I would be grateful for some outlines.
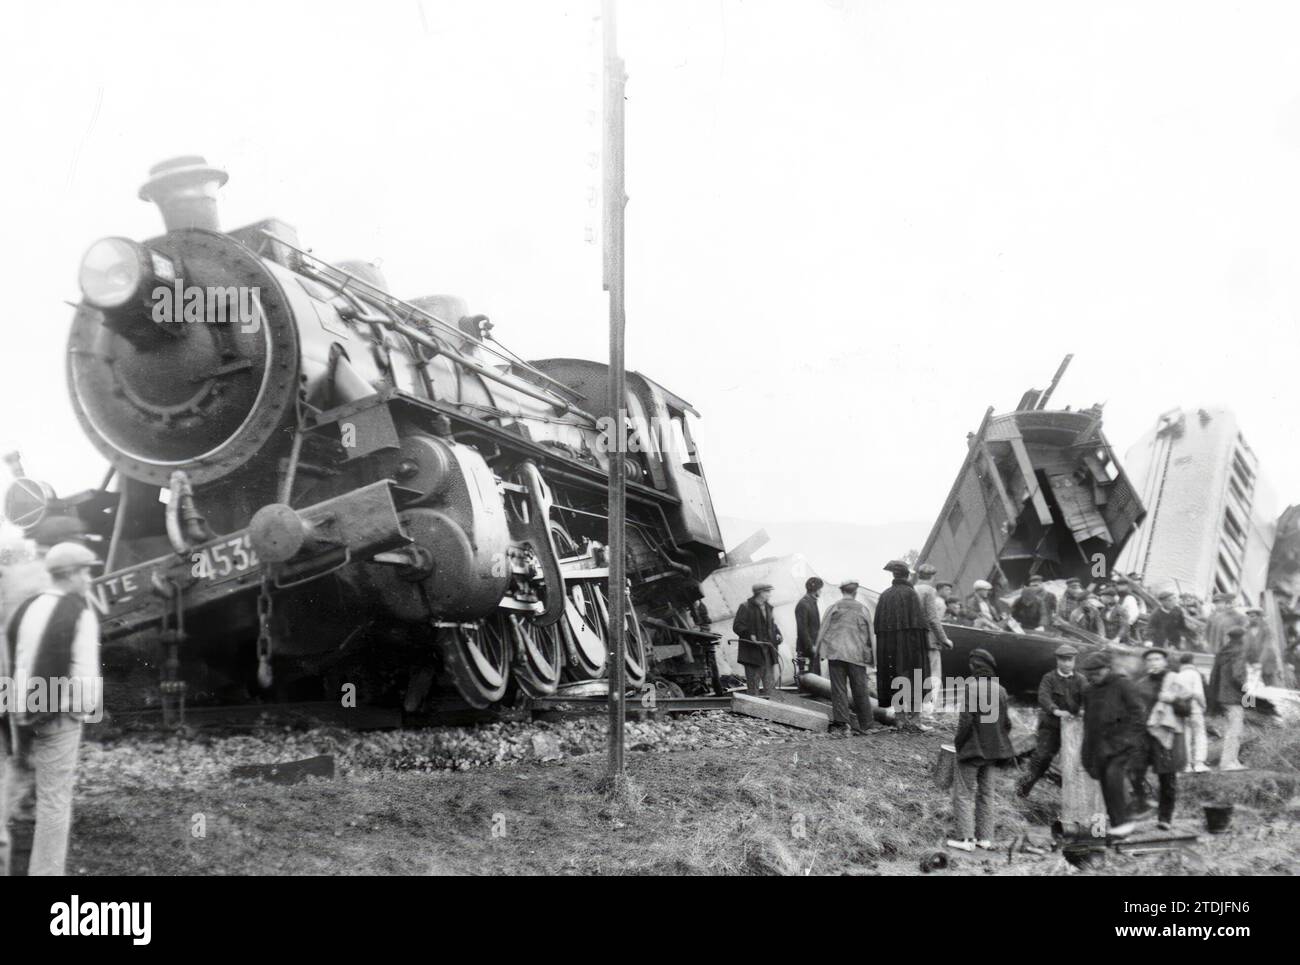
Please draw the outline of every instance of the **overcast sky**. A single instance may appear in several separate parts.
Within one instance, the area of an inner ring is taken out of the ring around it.
[[[621,6],[621,43],[628,70],[628,363],[697,404],[705,465],[720,514],[754,520],[929,521],[937,514],[986,405],[1011,409],[1026,388],[1044,386],[1064,354],[1076,354],[1056,404],[1106,403],[1106,432],[1121,453],[1167,408],[1221,403],[1233,408],[1283,504],[1300,501],[1297,360],[1300,343],[1300,5],[1263,3],[717,2],[640,2]],[[395,294],[458,293],[495,320],[499,338],[523,356],[607,357],[606,318],[591,192],[600,45],[591,43],[596,0],[523,2],[44,2],[9,8],[0,64],[6,330],[0,353],[0,444],[22,449],[29,470],[65,491],[97,484],[104,467],[74,422],[62,374],[78,261],[88,243],[108,233],[144,238],[160,231],[158,212],[135,197],[151,163],[180,153],[201,153],[231,173],[220,204],[225,228],[273,215],[296,225],[305,244],[327,257],[380,259]]]

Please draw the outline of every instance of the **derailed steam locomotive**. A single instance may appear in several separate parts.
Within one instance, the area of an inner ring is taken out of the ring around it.
[[[293,228],[273,219],[223,233],[216,215],[216,192],[227,176],[197,156],[156,165],[139,195],[160,207],[167,233],[142,243],[115,237],[94,243],[83,259],[67,371],[75,411],[86,433],[113,468],[118,484],[49,504],[46,512],[77,516],[106,549],[105,571],[94,586],[105,642],[105,662],[157,668],[165,695],[275,690],[299,697],[360,678],[397,691],[413,710],[437,682],[451,683],[468,704],[481,709],[515,694],[552,694],[562,681],[604,677],[609,592],[629,593],[627,678],[636,687],[657,676],[655,648],[699,687],[717,683],[712,638],[696,629],[699,581],[720,565],[721,536],[690,426],[692,406],[650,379],[630,372],[625,405],[639,446],[610,446],[607,366],[575,359],[519,360],[493,340],[490,321],[451,296],[395,299],[373,265],[325,263],[300,246]],[[628,589],[607,586],[605,490],[609,458],[625,458],[628,469]]]

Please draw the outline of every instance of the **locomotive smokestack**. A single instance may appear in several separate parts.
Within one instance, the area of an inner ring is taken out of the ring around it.
[[[150,169],[150,178],[140,189],[139,196],[142,200],[154,202],[159,208],[168,231],[197,228],[220,231],[216,201],[217,189],[227,181],[228,175],[224,170],[207,164],[206,159],[201,156],[182,156],[161,162]]]

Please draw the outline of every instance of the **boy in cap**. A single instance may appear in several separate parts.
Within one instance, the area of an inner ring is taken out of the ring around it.
[[[970,675],[959,695],[960,712],[954,742],[956,758],[952,790],[952,804],[956,827],[956,837],[946,842],[951,847],[972,852],[975,847],[993,849],[996,767],[1014,759],[1015,753],[1010,738],[1011,724],[1006,690],[998,683],[996,661],[988,651],[981,648],[972,651],[969,658]]]
[[[858,721],[857,733],[866,734],[875,728],[868,688],[866,668],[874,662],[872,653],[871,616],[866,606],[855,598],[859,585],[856,580],[847,580],[838,585],[843,597],[826,612],[816,643],[816,657],[825,656],[828,661],[832,691],[833,718],[830,728],[833,733],[847,734],[850,721],[850,689]]]
[[[1129,679],[1113,671],[1107,651],[1093,651],[1080,660],[1080,668],[1089,683],[1084,695],[1084,735],[1081,757],[1083,766],[1091,777],[1100,782],[1107,811],[1110,837],[1123,837],[1135,830],[1129,814],[1128,790],[1131,770],[1140,762],[1145,742],[1146,711],[1141,696]]]
[[[91,585],[91,567],[99,565],[94,553],[81,544],[68,542],[52,546],[43,561],[51,579],[51,588],[24,601],[11,617],[3,640],[5,673],[19,682],[18,707],[11,707],[0,719],[0,742],[9,753],[0,755],[0,875],[10,874],[10,841],[8,823],[10,806],[34,783],[36,796],[35,827],[28,871],[29,876],[64,875],[78,753],[84,719],[94,718],[100,709],[99,624],[87,600]],[[33,700],[43,692],[47,701]]]
[[[767,583],[757,583],[752,586],[752,597],[740,605],[731,627],[738,640],[737,660],[745,667],[746,691],[751,696],[758,696],[760,684],[766,697],[770,699],[776,691],[779,668],[779,645],[782,641],[782,635],[773,618],[773,607],[768,603],[773,587]]]
[[[916,590],[908,580],[909,568],[903,561],[892,560],[883,567],[893,575],[892,583],[881,595],[876,605],[873,625],[877,649],[877,694],[882,702],[889,699],[897,714],[897,723],[900,730],[927,731],[932,729],[919,723],[922,693],[922,679],[929,671],[928,648],[929,623]]]
[[[1055,650],[1056,668],[1042,676],[1038,690],[1039,717],[1036,738],[1036,747],[1025,776],[1017,787],[1017,794],[1022,798],[1028,795],[1036,783],[1048,769],[1061,747],[1061,720],[1078,717],[1082,710],[1085,684],[1081,675],[1075,672],[1077,650],[1072,644],[1064,643]]]

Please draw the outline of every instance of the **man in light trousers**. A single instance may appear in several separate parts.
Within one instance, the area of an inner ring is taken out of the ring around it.
[[[99,625],[86,600],[91,584],[90,568],[99,562],[88,548],[76,543],[61,543],[50,549],[44,563],[51,576],[52,588],[25,601],[11,617],[3,643],[2,673],[13,681],[8,691],[18,699],[18,706],[3,706],[0,721],[0,875],[10,875],[11,841],[8,824],[11,812],[35,785],[35,825],[28,874],[62,876],[65,870],[78,753],[84,719],[98,719],[100,707]]]
[[[924,696],[922,708],[923,716],[929,718],[934,716],[937,707],[943,703],[941,649],[951,649],[953,645],[942,625],[946,612],[946,606],[938,591],[934,581],[937,569],[929,563],[923,563],[917,567],[916,593],[920,598],[928,629],[928,673],[923,684]]]

